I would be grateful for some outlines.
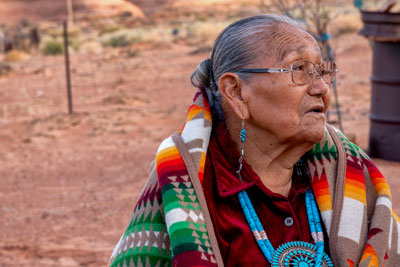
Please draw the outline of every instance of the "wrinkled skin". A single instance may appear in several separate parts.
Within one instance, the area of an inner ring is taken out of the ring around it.
[[[325,115],[329,105],[330,97],[329,88],[323,80],[316,76],[309,83],[302,85],[294,84],[290,73],[268,74],[251,74],[249,79],[241,79],[236,73],[224,73],[219,80],[219,89],[221,93],[228,131],[239,148],[240,144],[239,134],[241,127],[241,120],[245,120],[247,134],[245,160],[250,164],[266,186],[274,192],[287,195],[291,185],[291,177],[294,165],[302,155],[323,138],[326,119]],[[316,64],[320,64],[322,60],[319,46],[313,37],[307,33],[291,25],[282,23],[273,27],[272,33],[265,42],[257,45],[265,45],[267,51],[246,68],[289,68],[294,61],[301,60],[308,60]]]
[[[330,95],[329,88],[322,79],[315,78],[310,82],[304,85],[297,85],[292,82],[290,73],[283,73],[281,74],[257,74],[252,77],[248,83],[243,86],[242,96],[248,110],[248,115],[247,119],[260,131],[267,131],[272,135],[276,137],[278,141],[282,143],[287,142],[295,144],[298,142],[305,142],[313,144],[321,140],[324,133],[325,115],[329,105]],[[322,61],[319,48],[317,42],[308,34],[304,32],[294,32],[290,30],[285,30],[286,34],[282,35],[277,41],[277,51],[283,52],[268,58],[263,58],[253,66],[256,68],[279,68],[283,67],[288,68],[295,60],[308,60],[318,64]],[[315,105],[323,107],[323,112],[306,112]]]

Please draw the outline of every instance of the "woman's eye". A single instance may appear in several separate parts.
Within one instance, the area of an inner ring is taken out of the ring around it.
[[[332,71],[328,70],[321,70],[321,76],[327,75],[331,75],[332,73]]]
[[[297,66],[293,66],[293,70],[296,71],[296,70],[301,71],[305,70],[304,69],[304,65],[299,65]]]

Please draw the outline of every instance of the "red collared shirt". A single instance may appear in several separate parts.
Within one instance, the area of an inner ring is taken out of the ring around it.
[[[213,132],[210,139],[206,161],[203,188],[221,252],[225,266],[270,266],[255,240],[241,208],[237,193],[241,191],[246,190],[267,235],[275,249],[288,241],[303,241],[314,243],[311,236],[305,204],[305,193],[310,187],[308,177],[304,177],[293,175],[293,181],[288,197],[283,196],[272,192],[263,184],[259,177],[244,160],[243,164],[242,175],[243,180],[242,184],[237,177],[236,171],[238,167],[239,154],[223,123],[220,123]],[[325,251],[327,251],[327,241],[325,241]]]

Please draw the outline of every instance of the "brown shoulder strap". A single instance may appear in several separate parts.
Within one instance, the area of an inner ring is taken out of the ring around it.
[[[335,249],[338,245],[338,231],[340,219],[343,203],[344,190],[346,169],[346,160],[345,151],[343,146],[335,130],[331,126],[327,125],[327,128],[332,138],[337,149],[338,155],[338,166],[337,173],[336,182],[334,190],[334,197],[332,201],[333,209],[331,227],[329,241],[329,245],[331,253],[331,258],[335,266],[337,266],[339,262],[337,257],[337,253]]]
[[[211,219],[210,215],[201,184],[199,180],[197,171],[193,160],[190,155],[184,142],[180,134],[178,132],[172,135],[172,139],[180,153],[188,171],[191,181],[198,197],[199,201],[206,225],[208,232],[212,248],[215,255],[218,266],[224,266],[221,254],[219,248],[213,225]]]

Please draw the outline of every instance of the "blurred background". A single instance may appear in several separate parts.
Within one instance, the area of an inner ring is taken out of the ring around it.
[[[200,62],[208,57],[217,34],[231,22],[247,16],[271,12],[292,15],[308,28],[319,41],[326,57],[336,60],[339,69],[337,84],[332,88],[338,95],[332,98],[329,121],[341,129],[360,147],[367,150],[368,146],[372,59],[371,41],[358,33],[363,26],[359,8],[366,10],[382,10],[388,7],[384,1],[226,0],[0,0],[0,259],[0,266],[105,266],[113,249],[126,226],[138,195],[146,180],[149,166],[161,141],[181,127],[195,91],[190,82],[190,76]],[[391,185],[395,210],[400,214],[400,163],[381,159],[373,159]],[[69,21],[67,29],[72,104],[68,105],[63,21]],[[391,12],[399,12],[398,4]]]

